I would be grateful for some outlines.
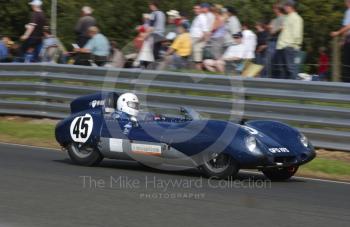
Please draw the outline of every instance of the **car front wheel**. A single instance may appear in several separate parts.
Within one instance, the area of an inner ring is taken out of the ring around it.
[[[290,167],[282,168],[274,168],[262,170],[262,171],[266,177],[270,179],[272,181],[284,181],[288,180],[294,176],[297,172],[299,168],[300,167],[294,166]]]
[[[239,169],[236,163],[231,156],[225,154],[219,153],[221,154],[211,154],[209,158],[208,156],[204,158],[204,162],[199,168],[203,175],[204,175],[209,178],[222,179],[226,179],[231,176],[234,177],[236,176],[239,170]]]
[[[70,158],[75,164],[85,166],[95,166],[99,164],[103,159],[103,157],[97,148],[92,147],[88,147],[80,144],[72,143],[67,148]]]

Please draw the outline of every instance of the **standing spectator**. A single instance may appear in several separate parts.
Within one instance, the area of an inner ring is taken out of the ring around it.
[[[177,26],[181,25],[180,22],[181,22],[181,18],[180,13],[176,10],[171,10],[167,12],[168,20],[167,27],[166,25],[166,30],[165,34],[174,33],[178,32],[177,31]]]
[[[84,6],[81,10],[81,16],[77,23],[75,27],[75,32],[77,37],[76,41],[78,46],[80,47],[84,47],[90,38],[88,33],[88,29],[91,27],[96,26],[96,21],[94,17],[92,16],[93,10],[92,8],[88,6]]]
[[[203,49],[209,36],[210,29],[208,25],[207,18],[204,13],[203,13],[200,5],[195,5],[193,9],[196,16],[192,24],[190,31],[191,39],[192,37],[193,61],[195,62],[197,71],[198,70],[202,70],[203,53]]]
[[[276,70],[273,69],[275,69],[274,65],[277,65],[277,59],[275,58],[276,54],[277,41],[280,33],[282,30],[285,18],[283,6],[280,4],[274,4],[273,9],[273,11],[276,16],[270,23],[269,26],[269,36],[267,54],[267,61],[266,70],[268,77],[274,77],[273,75]]]
[[[8,52],[9,52],[6,44],[3,40],[2,38],[0,41],[0,62],[5,62],[8,57]]]
[[[280,78],[289,79],[296,79],[298,72],[298,66],[295,61],[295,60],[303,42],[303,20],[300,15],[296,11],[296,2],[293,0],[287,0],[284,4],[284,9],[287,14],[283,27],[278,39],[277,45],[277,49],[279,53],[278,59],[280,60],[279,64],[280,68]]]
[[[227,31],[225,39],[225,44],[226,46],[230,46],[234,40],[233,41],[232,37],[234,34],[238,34],[242,30],[240,21],[239,20],[237,16],[237,12],[236,9],[230,6],[226,7],[227,11],[227,15],[226,28]]]
[[[267,46],[269,34],[267,30],[267,26],[266,24],[262,22],[258,22],[257,24],[256,22],[257,38],[256,58],[256,63],[264,66],[264,69],[261,74],[261,77],[266,78],[267,76],[267,72],[265,66],[266,68],[267,62],[267,55],[266,57],[267,50],[268,44]]]
[[[160,53],[161,57],[165,56],[169,46],[174,41],[178,34],[178,26],[180,25],[181,19],[180,13],[176,10],[171,10],[166,13],[168,17],[168,21],[165,30],[165,35],[166,33],[165,39],[162,43],[162,47]]]
[[[189,27],[187,23],[181,24],[183,25],[178,26],[178,34],[179,34],[175,40],[170,47],[166,55],[171,57],[171,67],[174,69],[180,69],[185,68],[188,62],[188,59],[191,54],[192,50],[192,43],[190,35],[188,32]]]
[[[249,26],[247,23],[243,23],[242,28],[242,34],[243,36],[242,43],[244,46],[244,50],[243,59],[245,59],[247,64],[251,62],[255,59],[255,52],[257,44],[257,37],[255,33],[251,30],[250,31]]]
[[[199,6],[201,6],[201,10],[204,15],[205,15],[207,19],[207,23],[210,31],[212,31],[214,26],[215,20],[215,16],[213,12],[212,14],[212,5],[209,3],[203,3]]]
[[[140,67],[144,69],[148,68],[149,65],[155,61],[153,51],[153,42],[154,44],[153,37],[148,33],[149,31],[150,22],[149,21],[151,17],[150,14],[143,14],[144,25],[138,27],[139,33],[139,40],[141,45],[139,46],[140,48],[136,59],[133,63],[133,67]]]
[[[144,14],[142,15],[143,19],[143,24],[138,26],[137,27],[136,29],[138,33],[137,37],[134,40],[134,46],[135,48],[138,52],[141,51],[142,47],[147,35],[148,25],[149,27],[148,19],[149,21],[150,15],[148,14]]]
[[[181,17],[178,25],[187,24],[188,27],[191,27],[191,24],[189,19],[188,18],[188,14],[184,12],[180,12],[180,17]]]
[[[326,48],[324,47],[320,47],[319,50],[318,71],[318,74],[321,80],[328,80],[329,78],[330,61],[330,57],[328,56],[326,52]]]
[[[26,29],[25,33],[21,36],[21,40],[24,42],[22,46],[22,52],[24,55],[29,54],[31,60],[29,61],[33,61],[35,62],[39,61],[39,55],[42,43],[43,34],[44,26],[46,25],[46,21],[45,16],[41,8],[42,4],[43,4],[41,0],[34,0],[29,3],[30,4],[32,8],[32,12],[30,22],[26,25]]]
[[[83,48],[77,49],[75,51],[80,53],[91,54],[92,59],[95,64],[99,66],[103,66],[107,63],[109,55],[110,55],[110,45],[108,40],[104,35],[100,33],[99,29],[97,27],[93,26],[88,29],[88,32],[90,39],[87,44]]]
[[[345,0],[346,7],[348,8],[345,14],[343,21],[343,26],[340,30],[332,32],[331,35],[333,37],[341,36],[341,35],[345,36],[345,41],[342,50],[343,50],[342,57],[342,66],[343,64],[342,71],[342,81],[345,82],[349,82],[350,84],[350,31],[350,0]]]
[[[226,32],[225,21],[222,11],[223,7],[219,5],[216,5],[212,10],[215,17],[214,23],[212,31],[211,40],[210,38],[211,53],[216,60],[220,58],[222,56],[224,49],[224,45]]]
[[[162,46],[162,42],[164,41],[165,37],[165,32],[166,18],[165,14],[161,11],[160,12],[158,2],[154,1],[149,3],[149,7],[152,12],[150,16],[150,22],[149,33],[150,35],[153,39],[153,53],[155,60],[160,60],[160,53]]]

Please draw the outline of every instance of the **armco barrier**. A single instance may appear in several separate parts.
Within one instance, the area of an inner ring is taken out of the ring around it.
[[[174,112],[182,106],[190,106],[203,114],[213,118],[245,120],[260,119],[266,119],[282,121],[296,126],[309,137],[317,147],[330,149],[350,151],[350,84],[340,83],[314,82],[248,78],[212,75],[204,75],[183,73],[118,69],[113,69],[47,64],[0,64],[0,114],[54,118],[61,119],[69,114],[69,102],[79,96],[105,90],[121,92],[132,90],[137,93],[150,109]],[[238,109],[232,109],[233,102]]]

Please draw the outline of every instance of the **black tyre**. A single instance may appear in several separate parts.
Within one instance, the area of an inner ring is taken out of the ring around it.
[[[103,159],[103,157],[97,148],[82,146],[78,144],[72,143],[74,144],[70,144],[67,148],[70,158],[75,164],[85,166],[95,166],[99,164],[100,164]]]
[[[284,181],[288,180],[294,176],[297,172],[299,168],[294,166],[293,167],[283,168],[274,168],[262,170],[262,171],[266,177],[270,179],[272,181]]]
[[[222,179],[226,179],[229,177],[234,177],[238,174],[239,169],[237,164],[232,157],[226,154],[211,154],[209,159],[208,156],[204,157],[204,164],[202,164],[199,168],[203,175],[209,178]]]

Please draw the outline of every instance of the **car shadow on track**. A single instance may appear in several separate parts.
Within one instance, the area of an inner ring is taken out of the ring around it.
[[[96,171],[101,168],[106,169],[126,170],[128,171],[141,172],[152,173],[161,175],[165,175],[189,177],[202,177],[202,176],[198,169],[193,168],[185,170],[177,171],[169,171],[156,169],[142,165],[137,162],[133,161],[109,160],[104,160],[101,164],[95,167],[88,167],[91,168],[96,168]],[[253,182],[256,181],[264,181],[268,180],[264,175],[258,172],[252,171],[240,171],[238,175],[236,176],[235,180],[244,181],[249,180]],[[78,167],[85,168],[87,167],[78,166],[73,163],[70,159],[65,159],[63,160],[53,160],[55,162]],[[294,178],[293,178],[289,180],[284,182],[277,182],[280,183],[289,183],[293,182],[294,183],[298,182],[303,183],[306,181]]]

